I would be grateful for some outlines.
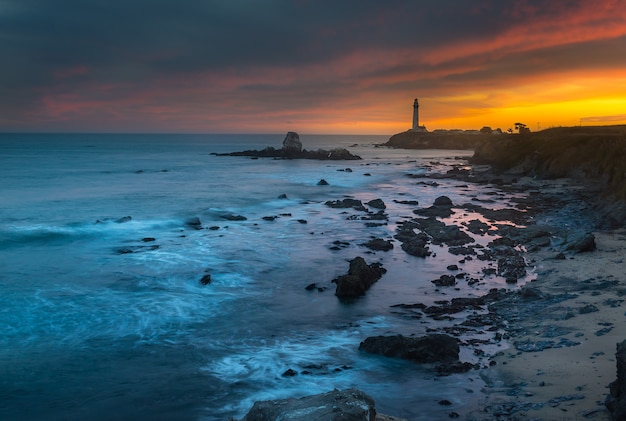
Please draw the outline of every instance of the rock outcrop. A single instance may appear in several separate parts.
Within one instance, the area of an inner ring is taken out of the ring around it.
[[[328,421],[404,421],[397,418],[381,415],[377,415],[373,398],[358,389],[352,388],[340,391],[336,389],[330,392],[296,399],[273,400],[256,402],[242,421],[274,421],[278,420],[289,421],[309,421],[313,420]]]
[[[373,263],[368,265],[362,257],[355,257],[350,263],[348,274],[341,276],[331,281],[337,285],[335,295],[341,298],[352,298],[362,296],[377,280],[381,278],[386,271],[380,263]]]
[[[610,392],[605,402],[607,408],[615,421],[626,419],[626,340],[625,340],[618,344],[617,345],[616,359],[617,371],[617,379],[609,385]]]
[[[454,337],[444,334],[430,334],[419,338],[407,337],[402,335],[369,337],[360,343],[359,349],[369,353],[383,355],[389,357],[404,359],[419,363],[448,363],[458,361],[460,349],[458,341]]]
[[[313,151],[309,151],[303,148],[298,134],[294,132],[288,132],[283,142],[283,147],[279,149],[269,146],[261,150],[249,150],[237,152],[225,153],[212,153],[212,155],[219,156],[244,156],[256,158],[302,159],[327,160],[361,160],[360,156],[352,154],[346,148],[335,148],[330,150],[320,149]]]
[[[295,132],[288,132],[283,142],[283,146],[282,150],[288,155],[295,154],[293,155],[300,153],[302,150],[302,144],[299,138],[299,135]]]

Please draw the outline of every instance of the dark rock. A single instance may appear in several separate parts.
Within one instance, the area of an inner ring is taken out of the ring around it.
[[[279,217],[275,216],[265,216],[261,218],[264,220],[267,221],[273,221]]]
[[[201,278],[200,283],[203,285],[207,285],[211,283],[211,276],[210,274],[206,274]]]
[[[379,262],[368,265],[362,257],[356,257],[350,261],[349,271],[347,275],[343,275],[333,280],[337,286],[335,295],[341,298],[348,298],[362,296],[386,271]]]
[[[375,199],[368,202],[367,201],[367,205],[373,208],[380,209],[386,209],[386,206],[382,199]]]
[[[360,343],[359,349],[366,352],[396,358],[406,359],[418,363],[444,363],[458,361],[460,349],[457,340],[449,335],[441,334],[431,334],[429,335],[417,338],[407,337],[402,335],[390,336],[381,336],[369,337]]]
[[[348,389],[341,391],[336,389],[331,392],[309,396],[298,399],[293,398],[281,400],[257,401],[241,421],[274,421],[278,420],[291,421],[331,420],[338,421],[375,421],[376,417],[375,402],[370,396],[357,389]]]
[[[185,221],[185,226],[189,227],[190,228],[198,230],[202,229],[202,225],[200,219],[197,217],[193,217],[188,219]]]
[[[617,379],[609,385],[610,392],[605,401],[605,405],[611,414],[613,420],[617,421],[626,419],[626,339],[620,343],[617,344],[616,358],[617,374]]]
[[[329,183],[324,179],[320,179],[322,180],[319,180],[317,184],[318,186],[322,186],[329,185]]]
[[[430,236],[433,243],[437,245],[445,243],[450,246],[460,246],[474,242],[474,239],[455,225],[447,225],[433,217],[427,218],[417,218],[412,221],[416,226],[418,228]]]
[[[350,208],[360,211],[365,211],[367,210],[364,206],[360,200],[350,198],[346,198],[346,199],[330,201],[325,202],[325,205],[332,208],[337,208],[341,209]]]
[[[448,265],[447,268],[448,270],[453,271],[458,271],[459,269],[459,267],[455,264],[451,265]]]
[[[122,217],[114,221],[116,223],[124,223],[128,222],[132,220],[132,217],[130,216],[124,216],[126,217]]]
[[[566,250],[573,251],[577,253],[588,252],[592,251],[596,249],[595,236],[591,233],[586,233],[575,238],[566,245]]]
[[[298,373],[294,370],[290,368],[284,372],[282,373],[282,377],[292,377],[297,375]]]
[[[281,194],[276,198],[281,199],[288,199],[288,196],[287,195],[283,193],[284,194]]]
[[[588,304],[580,308],[579,309],[579,314],[587,314],[595,312],[598,312],[599,310],[597,307],[592,304]]]
[[[413,205],[415,206],[419,205],[419,202],[416,200],[394,200],[394,203],[409,205]]]
[[[526,264],[524,259],[521,253],[515,253],[514,255],[502,257],[498,259],[498,274],[503,277],[509,282],[516,282],[520,278],[526,275]]]
[[[283,141],[283,147],[282,149],[285,154],[290,155],[295,155],[299,154],[302,150],[302,144],[299,139],[299,135],[295,132],[288,132],[286,136]]]
[[[448,275],[441,275],[439,279],[431,281],[433,283],[437,286],[452,286],[456,285],[456,279],[454,276]]]
[[[450,198],[446,196],[441,196],[436,198],[433,204],[434,206],[451,207],[453,204]]]
[[[146,237],[141,239],[142,242],[152,242],[156,241],[156,239],[152,237]]]
[[[221,229],[220,228],[219,226],[218,226],[212,226],[207,229],[214,231]]]
[[[307,224],[308,222],[307,220],[303,219],[298,219],[297,222],[301,224]]]
[[[393,244],[391,240],[386,240],[379,238],[374,238],[365,243],[361,244],[363,246],[375,251],[388,251],[394,248]]]
[[[225,214],[227,215],[222,215],[221,218],[226,220],[233,221],[246,221],[247,219],[245,216],[232,214]]]

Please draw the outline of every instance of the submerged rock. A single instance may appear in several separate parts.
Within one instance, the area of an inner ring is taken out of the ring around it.
[[[341,298],[349,298],[362,296],[386,271],[379,262],[368,265],[362,257],[356,257],[350,261],[348,274],[340,276],[332,281],[337,286],[335,295]]]

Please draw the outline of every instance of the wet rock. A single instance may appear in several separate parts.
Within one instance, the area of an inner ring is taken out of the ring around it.
[[[595,236],[591,233],[586,233],[573,238],[566,246],[566,251],[573,251],[576,253],[590,252],[596,249]]]
[[[512,255],[499,258],[497,262],[498,266],[498,274],[506,279],[507,282],[515,282],[526,275],[526,263],[521,253],[516,253]]]
[[[611,414],[612,418],[616,421],[626,419],[626,339],[620,343],[617,344],[616,358],[617,374],[617,379],[609,385],[610,392],[605,401],[605,405]]]
[[[440,196],[435,199],[435,200],[433,204],[434,206],[451,207],[453,204],[450,198],[446,196]]]
[[[132,220],[132,217],[130,216],[125,216],[115,220],[114,222],[119,224],[128,222]]]
[[[417,200],[395,200],[392,202],[400,204],[416,206],[420,204],[419,203]]]
[[[227,215],[222,215],[221,218],[230,221],[246,221],[247,219],[245,216],[233,214],[225,214]]]
[[[375,199],[368,202],[367,203],[368,206],[373,208],[380,209],[386,209],[386,206],[382,199]]]
[[[412,221],[418,229],[428,234],[433,244],[446,244],[450,246],[462,246],[466,244],[474,242],[474,239],[455,225],[448,225],[432,217],[427,218],[417,218]]]
[[[200,282],[202,285],[206,285],[210,284],[212,279],[210,274],[205,274],[200,280]]]
[[[431,281],[433,283],[437,286],[441,287],[442,286],[452,286],[456,285],[456,279],[454,276],[450,275],[442,275],[438,279]]]
[[[391,240],[386,240],[379,238],[374,238],[365,243],[361,244],[361,245],[366,247],[374,251],[388,251],[394,248],[393,244]]]
[[[599,310],[595,305],[591,304],[587,304],[580,308],[579,309],[579,314],[587,314],[595,312],[598,312]]]
[[[346,199],[330,201],[325,202],[325,205],[332,208],[342,209],[351,208],[360,211],[365,211],[367,210],[361,201],[357,199],[347,198]]]
[[[368,265],[362,257],[356,257],[350,261],[348,274],[336,278],[331,282],[336,283],[337,286],[335,295],[341,298],[351,298],[364,295],[365,293],[386,271],[380,263],[373,263]]]
[[[415,229],[419,229],[418,225],[411,221],[407,221],[398,224],[397,233],[394,237],[401,242],[401,248],[408,254],[418,257],[428,257],[431,253],[427,245],[429,238],[425,233],[421,232],[417,233]]]
[[[202,224],[199,218],[197,217],[193,217],[188,219],[185,221],[185,226],[189,228],[198,230],[202,229]]]
[[[297,375],[298,373],[294,370],[290,368],[288,369],[282,373],[282,377],[293,377]]]
[[[294,399],[257,401],[241,421],[273,421],[277,420],[294,421],[327,420],[348,421],[376,421],[375,402],[370,396],[357,389],[348,389],[341,391],[336,389],[330,392]]]
[[[156,241],[156,239],[152,237],[145,237],[140,240],[143,242],[152,242]]]
[[[284,194],[281,194],[276,198],[281,199],[288,199],[288,196],[287,195],[283,193]]]
[[[404,359],[418,363],[445,363],[458,361],[460,349],[457,339],[445,334],[431,334],[419,338],[407,337],[402,335],[369,337],[360,343],[359,350],[374,354],[383,355],[388,357]]]
[[[324,179],[322,179],[318,181],[317,185],[320,186],[325,186],[330,184]]]

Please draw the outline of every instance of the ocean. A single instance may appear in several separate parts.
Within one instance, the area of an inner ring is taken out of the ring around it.
[[[440,290],[431,283],[460,259],[437,245],[435,256],[421,258],[407,255],[396,240],[394,250],[373,252],[361,245],[373,237],[392,239],[399,221],[414,217],[412,209],[430,206],[436,197],[446,195],[458,204],[481,198],[503,208],[510,203],[488,186],[476,187],[445,178],[429,184],[406,175],[445,172],[452,165],[464,165],[472,151],[396,150],[374,146],[387,140],[386,136],[340,136],[300,135],[306,149],[346,147],[363,161],[276,160],[211,155],[217,153],[282,146],[283,135],[65,134],[0,134],[0,420],[225,420],[242,417],[257,400],[297,397],[351,387],[359,388],[374,397],[378,411],[413,420],[443,419],[452,411],[462,414],[480,406],[482,380],[476,371],[441,377],[428,368],[403,361],[363,354],[357,347],[367,336],[393,334],[420,335],[444,322],[413,318],[396,311],[396,304],[427,303],[458,296],[477,296],[494,287],[510,287],[500,277],[481,275],[486,262],[466,262],[462,270],[486,278],[477,285]],[[389,271],[361,298],[346,303],[336,298],[331,280],[347,272],[349,260],[357,256],[382,264]],[[389,222],[367,225],[355,211],[329,208],[324,202],[347,197],[384,200]],[[459,211],[446,222],[459,224],[481,216]],[[460,359],[475,362],[477,357],[465,348]],[[494,238],[490,234],[474,237],[482,245]],[[305,290],[312,282],[327,290]],[[246,220],[227,220],[228,215],[244,216]],[[208,273],[212,281],[205,285],[199,281]],[[198,217],[202,230],[188,222]],[[298,375],[282,375],[290,368]]]

